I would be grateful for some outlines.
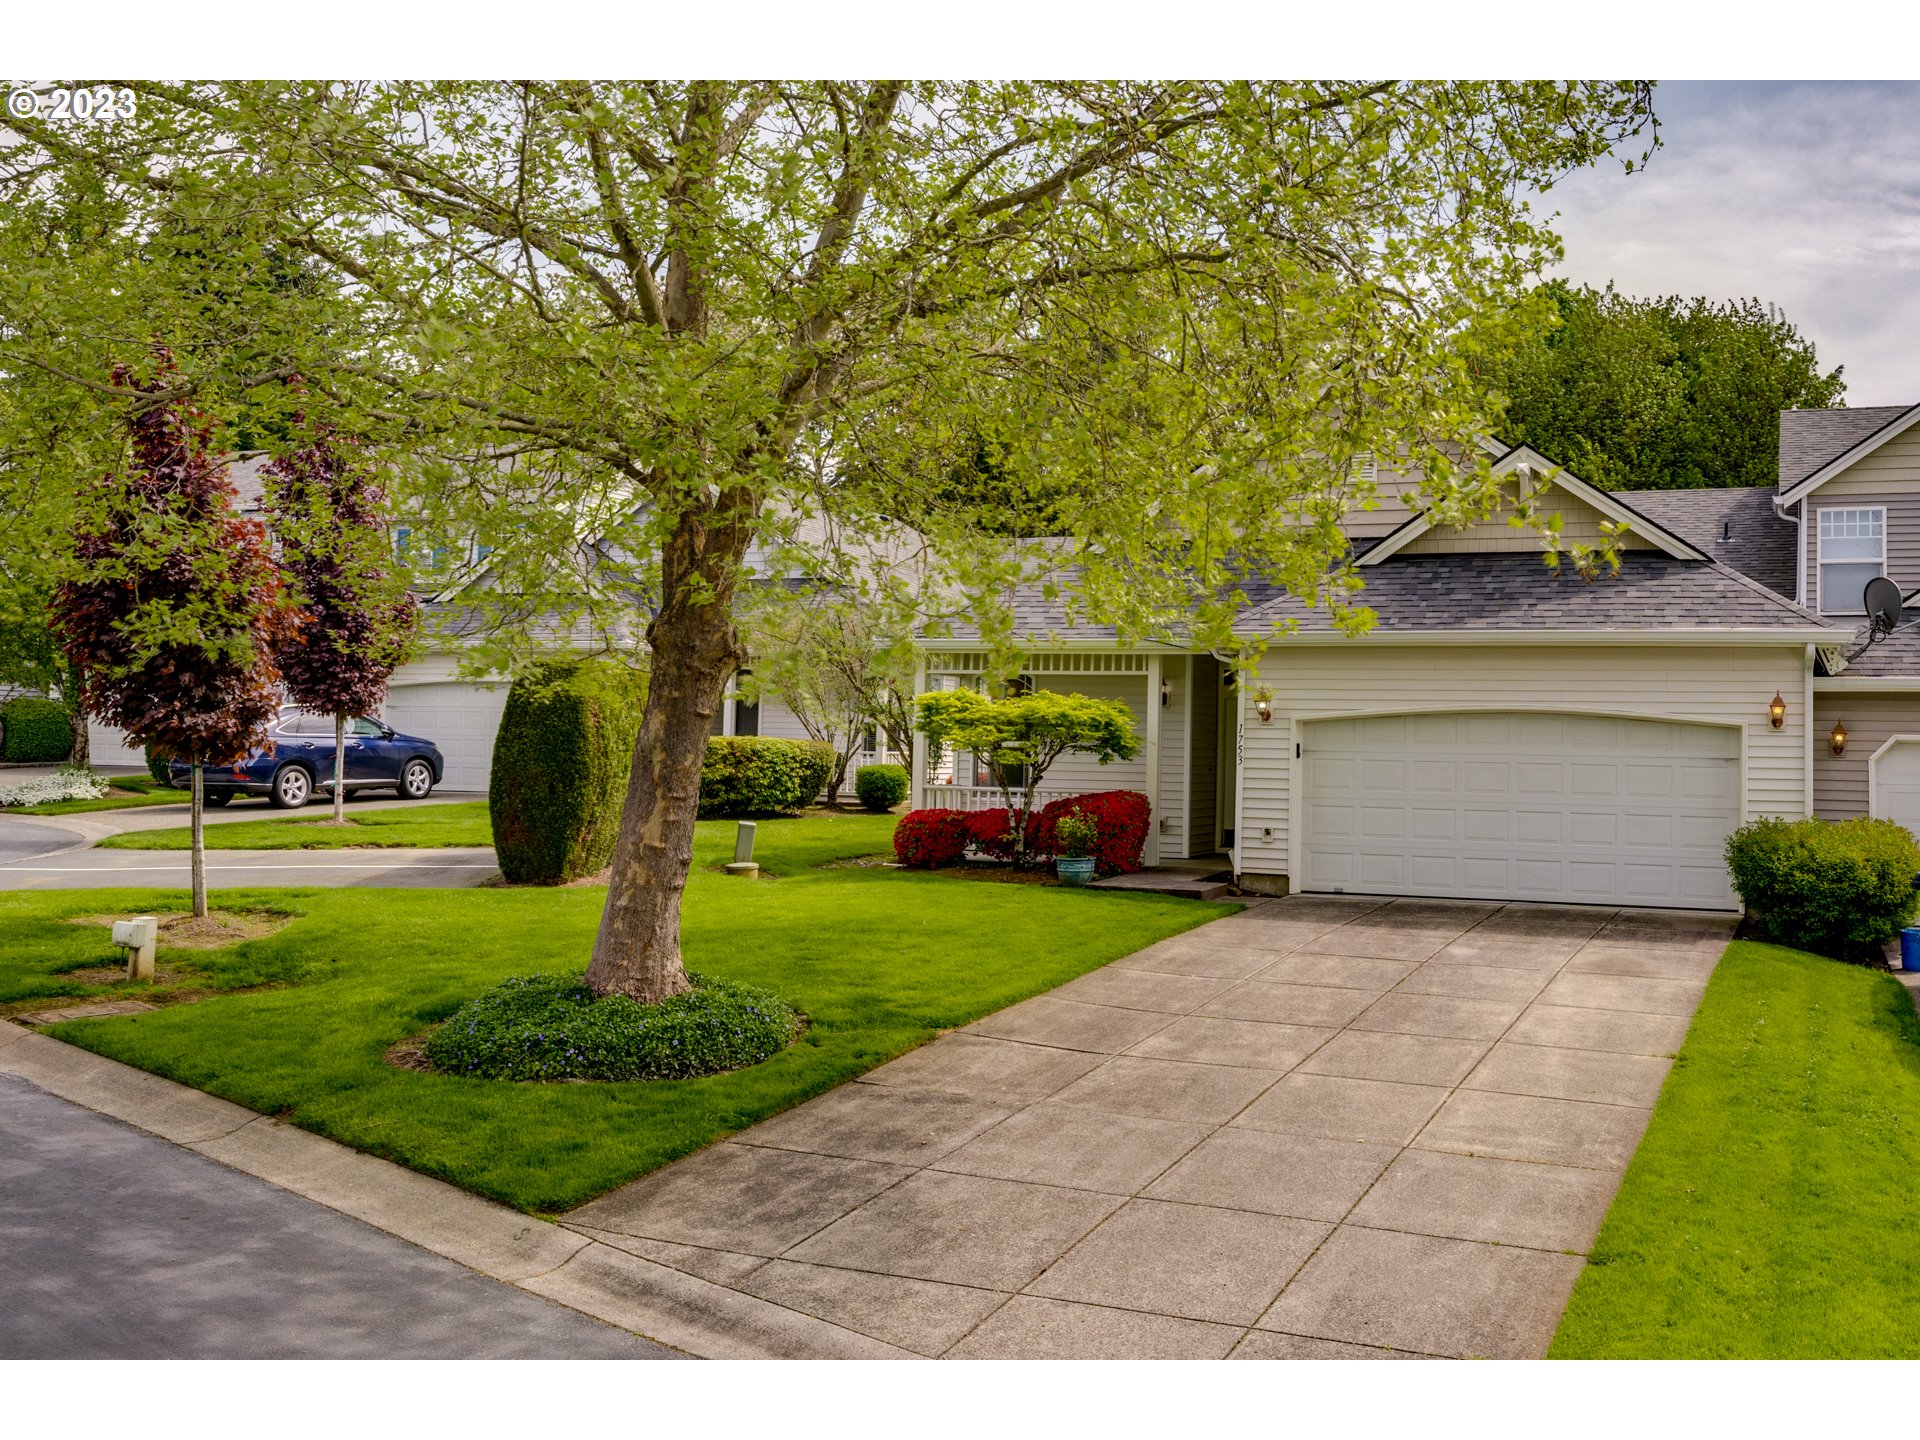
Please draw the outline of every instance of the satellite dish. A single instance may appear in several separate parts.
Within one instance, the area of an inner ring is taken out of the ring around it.
[[[1902,617],[1902,598],[1898,584],[1884,576],[1878,576],[1868,581],[1864,590],[1864,607],[1870,622],[1871,632],[1876,638],[1891,633],[1898,625]]]

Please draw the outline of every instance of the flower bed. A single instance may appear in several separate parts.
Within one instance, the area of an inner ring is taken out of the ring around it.
[[[107,793],[109,785],[106,779],[82,767],[65,766],[50,776],[37,777],[12,786],[0,788],[0,809],[46,804],[69,800],[89,800],[101,798]]]
[[[1132,873],[1143,868],[1143,854],[1152,808],[1146,795],[1130,791],[1107,791],[1063,798],[1045,806],[1030,819],[1025,842],[1029,862],[1043,862],[1052,858],[1058,849],[1056,826],[1062,817],[1075,812],[1091,818],[1098,827],[1098,838],[1092,853],[1099,876]],[[992,859],[1011,860],[1015,851],[1008,809],[998,807],[973,811],[934,809],[911,811],[901,819],[894,836],[895,853],[902,863],[915,868],[936,868],[958,862],[968,850]]]

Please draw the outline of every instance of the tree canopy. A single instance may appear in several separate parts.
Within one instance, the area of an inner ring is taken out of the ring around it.
[[[1528,444],[1589,482],[1616,489],[1774,485],[1776,478],[1778,412],[1791,408],[1825,408],[1839,403],[1844,392],[1841,367],[1822,373],[1812,344],[1776,309],[1750,297],[1722,302],[1673,296],[1645,300],[1551,280],[1539,292],[1552,305],[1556,323],[1513,349],[1493,353],[1483,372],[1508,403],[1497,432],[1506,442]]]

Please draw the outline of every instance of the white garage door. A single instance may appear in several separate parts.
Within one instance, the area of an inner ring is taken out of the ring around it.
[[[1721,848],[1741,813],[1738,734],[1733,728],[1561,714],[1486,713],[1397,716],[1311,722],[1303,727],[1304,890],[1725,909],[1736,907]]]
[[[509,687],[459,682],[440,682],[391,688],[380,717],[397,730],[429,739],[439,746],[446,762],[441,786],[449,789],[485,791],[489,784],[493,746]]]
[[[1878,818],[1891,819],[1920,834],[1920,742],[1904,740],[1895,742],[1873,761],[1874,791],[1871,813]]]

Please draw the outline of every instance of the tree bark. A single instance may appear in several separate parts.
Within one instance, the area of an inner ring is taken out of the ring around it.
[[[192,915],[197,918],[205,918],[208,913],[204,851],[203,766],[197,761],[191,766],[191,871]]]
[[[335,741],[333,799],[333,821],[337,824],[344,824],[344,757],[346,718],[345,713],[335,713]]]
[[[90,736],[87,712],[81,700],[80,673],[77,668],[68,667],[69,681],[63,697],[69,706],[69,723],[73,738],[70,763],[83,768],[91,768],[90,753]]]
[[[690,869],[701,772],[709,735],[726,684],[747,658],[731,618],[736,576],[749,534],[745,519],[736,516],[711,529],[711,514],[684,515],[663,550],[663,608],[648,627],[651,675],[611,869],[608,896],[585,982],[599,995],[617,994],[651,1004],[691,989],[679,951],[681,901]]]

